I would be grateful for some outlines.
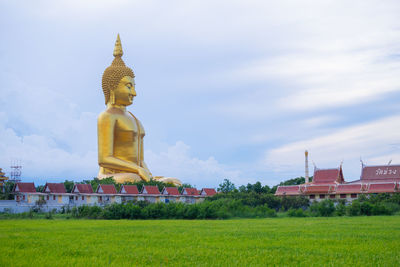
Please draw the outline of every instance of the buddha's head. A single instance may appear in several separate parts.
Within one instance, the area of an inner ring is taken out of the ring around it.
[[[123,53],[120,38],[118,34],[113,54],[115,58],[110,66],[104,71],[102,79],[102,88],[104,93],[105,99],[105,103],[108,104],[108,103],[126,106],[132,104],[133,98],[136,94],[135,89],[134,75],[133,70],[126,66],[121,57],[122,57]]]

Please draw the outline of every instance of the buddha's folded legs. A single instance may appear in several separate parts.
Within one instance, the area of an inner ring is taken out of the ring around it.
[[[121,173],[105,174],[100,171],[97,177],[97,178],[102,179],[106,178],[113,177],[116,182],[118,183],[137,182],[143,181],[141,177],[138,174],[134,173]]]
[[[182,183],[179,179],[171,177],[157,176],[153,177],[154,180],[159,181],[165,183],[170,183],[175,185],[176,186],[181,186],[182,184]]]

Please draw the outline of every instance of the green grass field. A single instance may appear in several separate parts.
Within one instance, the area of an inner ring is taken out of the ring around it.
[[[323,265],[348,266],[398,266],[400,262],[400,216],[379,216],[373,217],[294,218],[251,219],[229,220],[196,220],[192,221],[176,220],[107,221],[93,220],[0,220],[0,266],[55,266],[99,266],[142,266],[146,265],[161,266],[245,266],[286,265],[319,266]]]

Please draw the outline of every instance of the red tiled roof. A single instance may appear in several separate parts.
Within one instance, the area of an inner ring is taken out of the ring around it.
[[[299,195],[300,193],[300,186],[296,185],[294,186],[278,186],[277,190],[275,194],[276,195]]]
[[[182,193],[183,195],[185,191],[186,193],[186,195],[199,195],[198,190],[195,188],[183,188]]]
[[[213,188],[204,188],[202,189],[200,194],[202,194],[203,191],[205,194],[205,195],[210,196],[212,196],[216,194],[217,193],[215,189]]]
[[[159,190],[157,186],[143,186],[142,191],[141,193],[144,194],[154,195],[158,195],[160,194]],[[145,190],[148,193],[144,193]]]
[[[163,192],[166,192],[168,196],[169,195],[180,195],[179,190],[178,192],[178,188],[174,187],[164,187]]]
[[[305,187],[304,193],[308,194],[313,193],[329,193],[334,186],[326,185],[312,185]]]
[[[77,189],[79,193],[93,193],[93,190],[91,185],[89,184],[75,184],[73,189],[72,192],[75,192],[75,189]]]
[[[34,184],[35,183],[25,183],[19,182],[14,185],[13,192],[30,193],[36,192],[36,190]],[[16,190],[18,186],[18,191],[16,191]]]
[[[42,192],[57,193],[66,193],[66,189],[65,188],[64,183],[46,183],[45,187],[44,187]]]
[[[395,191],[396,183],[379,183],[381,184],[376,183],[372,183],[369,185],[368,192],[369,193],[390,193]]]
[[[120,193],[126,194],[139,194],[139,193],[138,189],[136,185],[122,185],[120,191]],[[125,192],[123,193],[123,189],[125,189]]]
[[[315,184],[328,183],[333,183],[337,182],[340,183],[344,182],[343,173],[340,167],[336,169],[317,169],[314,171],[313,182],[311,182]]]
[[[370,182],[372,180],[377,180],[383,182],[389,179],[391,180],[389,181],[400,181],[400,165],[382,165],[380,166],[365,166],[362,168],[361,179],[362,180],[366,182]]]
[[[361,193],[361,192],[364,188],[363,189],[362,184],[339,184],[341,185],[337,185],[336,189],[336,193],[340,194],[349,193]]]
[[[96,193],[103,194],[116,194],[117,192],[115,186],[112,184],[100,184],[97,188]]]

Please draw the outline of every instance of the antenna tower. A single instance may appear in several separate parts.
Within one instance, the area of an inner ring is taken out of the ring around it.
[[[10,180],[8,181],[12,182],[17,183],[15,182],[20,182],[21,180],[22,166],[20,162],[16,161],[13,161],[11,165]]]

